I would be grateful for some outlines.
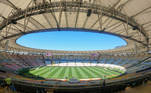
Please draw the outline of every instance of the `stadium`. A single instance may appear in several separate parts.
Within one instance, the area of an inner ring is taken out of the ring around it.
[[[151,79],[151,10],[151,0],[0,0],[0,93],[125,93],[126,89],[133,88],[150,83]],[[73,51],[63,50],[59,50],[39,49],[25,46],[17,43],[17,40],[26,35],[35,33],[54,32],[64,32],[62,31],[73,32],[84,32],[85,34],[90,33],[105,34],[118,37],[125,41],[126,45],[122,46],[118,46],[114,49],[100,50]],[[143,93],[151,93],[149,92],[140,92]]]

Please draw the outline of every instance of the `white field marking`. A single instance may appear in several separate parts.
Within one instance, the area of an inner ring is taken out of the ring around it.
[[[73,62],[67,62],[69,63],[64,63],[50,64],[46,65],[49,66],[98,66],[108,68],[115,68],[125,71],[127,70],[123,67],[118,65],[111,64],[107,64],[95,63],[88,63],[76,62],[78,63]]]

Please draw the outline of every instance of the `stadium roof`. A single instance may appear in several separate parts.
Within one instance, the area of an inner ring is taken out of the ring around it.
[[[0,43],[3,49],[14,50],[28,51],[43,52],[68,53],[83,53],[106,52],[122,52],[120,51],[129,52],[133,52],[137,50],[142,51],[149,51],[151,45],[150,41],[151,41],[151,4],[151,0],[0,0]],[[86,29],[91,32],[106,33],[119,36],[127,41],[127,46],[126,46],[111,50],[88,51],[67,51],[45,50],[35,49],[19,46],[21,45],[16,44],[16,39],[25,34],[36,32],[42,32],[46,29],[55,30],[70,29],[74,28],[82,29]]]

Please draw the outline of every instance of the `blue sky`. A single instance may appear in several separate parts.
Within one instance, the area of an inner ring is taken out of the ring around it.
[[[89,32],[80,32],[62,31],[57,31],[53,32],[46,32],[36,33],[28,34],[23,36],[17,40],[17,43],[23,46],[34,48],[42,49],[59,50],[77,51],[93,50],[97,50],[112,49],[116,47],[117,46],[126,45],[126,42],[120,38],[118,37],[106,34],[102,34]]]

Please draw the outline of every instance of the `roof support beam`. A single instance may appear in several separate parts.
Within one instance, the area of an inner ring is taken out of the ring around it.
[[[129,34],[128,30],[132,29],[127,27],[129,26],[127,24],[126,27],[124,23],[123,22],[124,29],[128,37],[129,35]]]
[[[110,19],[107,23],[107,24],[103,26],[106,28],[108,28],[109,24],[111,24],[113,20],[114,19]]]
[[[49,14],[44,13],[46,14],[42,14],[45,19],[51,28],[53,28],[53,27],[50,21],[49,20],[48,16],[47,15]],[[43,3],[47,3],[45,2],[47,1],[43,0]],[[47,10],[47,8],[43,8],[45,9],[46,12]]]
[[[43,14],[43,16],[46,20],[50,27],[53,28],[53,26],[49,20],[48,14]]]
[[[131,1],[133,0],[127,0],[126,2],[120,5],[115,9],[119,9],[117,10],[122,11],[125,6]]]
[[[63,10],[60,8],[59,19],[59,23],[58,21],[60,27],[61,24],[62,14],[62,12]]]
[[[89,18],[88,16],[87,16],[84,22],[82,27],[85,28],[87,22]]]
[[[12,7],[13,9],[18,10],[20,9],[9,0],[6,1],[9,2],[9,3]]]
[[[17,23],[16,26],[14,24],[14,27],[18,28],[16,27],[18,26],[24,29],[24,25],[20,23]],[[28,30],[32,30],[30,31],[34,30],[28,26],[26,26],[27,31]]]
[[[32,17],[30,17],[30,20],[27,20],[37,28],[42,29],[46,29],[44,25],[42,25],[42,24]]]
[[[54,12],[51,11],[51,14],[55,20],[57,28],[58,28],[58,31],[60,29],[59,22],[58,22],[56,17],[54,13]]]
[[[18,8],[9,0],[0,0],[0,3],[2,3],[9,6],[14,9],[17,10],[19,10],[19,8]]]
[[[87,18],[85,20],[83,25],[83,28],[85,28],[87,22],[92,12],[92,9],[88,9],[88,11],[87,11]],[[94,23],[94,26],[99,21],[99,18],[98,18],[98,21],[97,21]],[[96,2],[95,0],[93,1],[93,4]],[[90,28],[94,28],[90,26]],[[100,0],[100,3],[101,3],[101,0]],[[90,13],[89,13],[89,10],[90,10]],[[88,13],[89,13],[89,14]],[[101,13],[102,14],[102,13]],[[101,16],[102,16],[102,15]]]
[[[10,30],[11,24],[7,26],[5,30],[6,30],[5,33],[5,37],[7,37]]]
[[[63,13],[65,13],[65,17],[66,23],[66,27],[69,27],[68,19],[68,15],[66,11]]]
[[[66,0],[65,1],[65,3],[64,8],[65,6],[64,10],[65,12],[64,11],[65,15],[66,25],[66,27],[69,27],[68,18],[67,9],[67,5]]]
[[[14,27],[10,27],[8,28],[14,31],[19,30],[14,28],[12,28]],[[12,26],[13,26],[13,25],[12,24]]]
[[[117,25],[122,22],[119,21],[117,22],[116,22],[113,24],[107,27],[106,30],[107,30],[115,26],[116,25]]]
[[[102,25],[109,21],[111,19],[109,17],[105,19],[102,23]]]
[[[102,20],[103,16],[102,11],[100,15],[98,13],[98,19],[101,15],[102,17],[99,21],[99,26],[100,30],[103,30],[102,24]]]
[[[26,33],[17,27],[16,25],[12,25],[13,27],[15,27],[15,28],[9,28],[16,31],[16,32]],[[16,28],[16,29],[15,29]]]
[[[151,13],[151,10],[147,10],[149,11],[145,11],[144,14],[146,14]]]
[[[119,23],[118,25],[107,31],[111,31],[118,27],[122,25],[122,23]]]
[[[90,26],[90,29],[94,27],[102,18],[104,16],[99,16],[97,20]]]
[[[131,17],[133,18],[145,12],[146,10],[151,9],[151,7],[147,7],[149,8],[146,8],[132,16]]]
[[[121,1],[122,0],[118,0],[111,8],[115,8]]]
[[[51,23],[48,19],[47,14],[42,14],[45,19],[50,26],[51,27],[53,27]],[[38,6],[38,3],[36,3],[40,0],[32,0],[36,7],[37,4]],[[46,2],[47,1],[43,0],[44,5]],[[45,11],[47,11],[47,8],[44,8]]]
[[[30,17],[27,17],[27,11],[26,9],[25,13],[24,17],[25,16],[24,20],[24,24],[23,31],[22,30],[18,30],[21,31],[22,33],[26,32],[27,26],[30,19]],[[30,1],[26,8],[30,8],[28,7],[32,4],[33,6],[32,1]],[[32,11],[31,12],[32,14]]]
[[[76,15],[75,24],[75,29],[77,26],[77,24],[79,16],[80,7],[82,3],[82,0],[76,2],[79,3],[78,10]]]
[[[147,26],[145,25],[151,24],[151,21],[149,21],[140,25],[145,26]]]
[[[17,34],[12,32],[7,32],[7,36],[9,34],[13,35],[11,34]]]

